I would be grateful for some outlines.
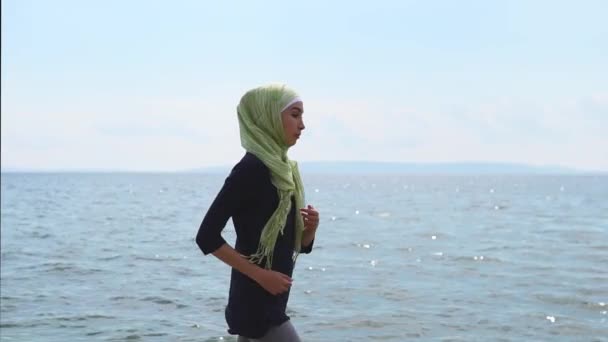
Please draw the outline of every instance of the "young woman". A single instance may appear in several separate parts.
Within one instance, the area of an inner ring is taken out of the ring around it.
[[[296,162],[288,160],[287,150],[296,143],[305,127],[303,121],[303,102],[294,91],[283,85],[268,85],[249,90],[242,98],[237,108],[241,142],[247,153],[234,167],[204,218],[197,234],[196,242],[205,255],[210,253],[232,267],[228,304],[225,313],[229,333],[239,335],[238,342],[257,341],[278,341],[287,342],[301,341],[285,312],[292,282],[291,278],[296,257],[300,253],[310,253],[319,223],[319,213],[312,205],[304,206],[304,190]],[[220,236],[228,218],[232,218],[237,237],[234,249]]]

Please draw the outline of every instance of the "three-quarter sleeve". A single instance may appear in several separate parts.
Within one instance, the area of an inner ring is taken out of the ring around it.
[[[256,178],[259,171],[256,166],[242,161],[235,166],[225,181],[223,186],[212,203],[205,216],[199,228],[196,238],[196,242],[202,252],[206,255],[215,251],[226,242],[221,233],[227,222],[243,205],[245,205],[255,191]]]
[[[308,246],[301,246],[300,254],[301,253],[306,254],[310,254],[313,248],[314,242],[314,238]]]

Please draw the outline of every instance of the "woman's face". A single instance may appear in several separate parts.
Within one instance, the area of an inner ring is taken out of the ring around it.
[[[296,102],[290,106],[281,113],[283,127],[286,145],[290,146],[294,146],[301,134],[301,131],[305,129],[305,126],[303,120],[303,104],[300,100],[300,102]]]

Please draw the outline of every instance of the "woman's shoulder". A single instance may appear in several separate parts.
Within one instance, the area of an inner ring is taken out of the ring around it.
[[[236,164],[232,170],[231,175],[236,176],[249,178],[254,177],[256,178],[260,176],[268,174],[269,170],[263,162],[257,157],[251,153],[247,152],[240,161]]]

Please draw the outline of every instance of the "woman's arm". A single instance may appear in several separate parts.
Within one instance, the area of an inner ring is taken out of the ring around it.
[[[304,230],[302,238],[302,247],[305,248],[309,247],[314,240],[319,223],[319,212],[312,206],[308,204],[307,208],[301,208],[300,211],[304,221]]]
[[[255,163],[244,158],[234,168],[210,207],[202,222],[196,237],[196,243],[205,255],[212,254],[230,266],[256,282],[266,290],[274,295],[287,291],[291,285],[292,279],[286,275],[278,272],[262,268],[252,263],[239,253],[224,240],[221,233],[229,218],[236,212],[252,200],[251,196],[258,191],[256,186],[260,184],[258,180],[262,177],[267,176],[268,169],[261,163]]]
[[[309,247],[314,240],[316,231],[314,230],[308,229],[303,232],[302,243],[302,248],[306,248]]]
[[[226,243],[212,253],[216,257],[233,268],[244,274],[255,281],[266,290],[272,294],[275,295],[285,292],[290,288],[292,281],[290,277],[282,273],[262,268],[248,260],[229,245]]]
[[[222,187],[206,213],[200,226],[196,238],[196,243],[205,255],[212,253],[226,243],[221,234],[228,220],[243,207],[252,200],[251,195],[257,192],[256,181],[262,171],[256,164],[246,161],[244,157],[232,170],[230,174],[226,179]]]

